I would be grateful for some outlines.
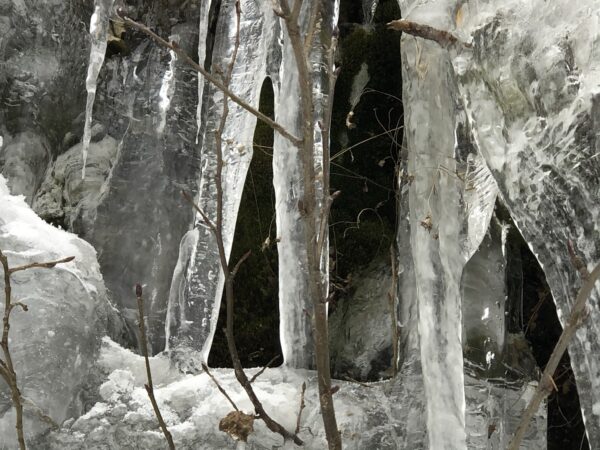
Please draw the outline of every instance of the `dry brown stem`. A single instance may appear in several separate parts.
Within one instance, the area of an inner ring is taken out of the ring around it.
[[[275,360],[279,358],[279,355],[276,355],[250,379],[250,383],[252,383],[268,368],[275,362]]]
[[[455,44],[460,44],[466,47],[471,47],[471,44],[463,42],[451,33],[447,31],[437,29],[428,25],[421,24],[404,19],[400,19],[392,21],[387,24],[388,28],[410,34],[414,36],[433,41],[445,48]]]
[[[16,425],[15,425],[19,447],[22,450],[26,449],[23,427],[23,406],[24,400],[19,389],[18,384],[17,375],[15,371],[9,344],[10,318],[11,313],[15,307],[19,307],[26,311],[28,310],[27,305],[21,302],[12,302],[12,296],[11,275],[16,272],[36,268],[43,268],[47,269],[55,267],[58,264],[72,261],[74,257],[65,258],[60,260],[40,263],[36,262],[16,267],[10,268],[8,263],[8,259],[0,249],[0,263],[2,266],[4,274],[4,285],[5,295],[2,338],[0,342],[0,346],[3,352],[4,360],[0,359],[0,375],[7,383],[11,391],[11,395],[16,414]]]
[[[234,408],[237,412],[239,409],[235,403],[213,375],[212,374],[206,364],[202,363],[202,367],[203,369],[215,384],[219,390],[226,398]]]
[[[142,288],[140,284],[136,284],[136,293],[139,316],[139,324],[141,347],[145,362],[147,378],[147,382],[144,386],[150,400],[161,429],[167,441],[170,450],[174,450],[175,447],[172,436],[163,418],[154,394],[152,375],[149,360],[145,327],[144,312],[142,292]]]
[[[296,434],[298,434],[300,430],[301,418],[303,410],[305,407],[305,400],[306,382],[303,382],[301,390],[300,402],[295,431]]]
[[[319,238],[319,221],[327,221],[327,216],[317,210],[317,178],[315,172],[315,154],[313,120],[315,109],[313,94],[313,85],[310,56],[310,48],[306,48],[306,42],[312,41],[311,29],[307,38],[303,40],[299,22],[301,0],[295,0],[291,10],[287,0],[279,0],[279,9],[275,11],[284,21],[290,41],[298,73],[298,79],[302,116],[302,142],[298,147],[301,153],[303,176],[303,190],[301,218],[303,224],[307,254],[307,261],[309,292],[313,305],[313,325],[318,386],[321,412],[329,450],[341,450],[341,436],[338,429],[331,389],[331,381],[328,332],[326,287],[323,282],[321,272],[321,246],[325,239],[323,232]],[[329,150],[326,143],[324,150],[323,179],[323,192],[326,199],[322,208],[328,208],[328,156]],[[326,123],[321,124],[324,131],[323,142],[329,139],[330,104],[326,109]],[[330,77],[334,76],[332,58],[328,61]],[[312,2],[312,8],[322,8],[322,2]],[[335,45],[335,37],[331,40],[330,55]],[[316,12],[311,9],[311,19]],[[329,103],[334,100],[330,96]],[[334,78],[329,83],[335,82]]]
[[[508,448],[510,450],[518,450],[526,432],[530,422],[537,411],[542,401],[551,393],[554,386],[553,376],[572,338],[587,316],[586,308],[587,302],[597,280],[600,279],[600,264],[598,264],[592,272],[588,275],[578,293],[569,318],[547,364],[539,382],[535,393],[524,412],[516,432]],[[571,245],[569,245],[569,252],[573,260],[574,252]],[[577,270],[584,273],[581,269],[581,265],[576,264]]]

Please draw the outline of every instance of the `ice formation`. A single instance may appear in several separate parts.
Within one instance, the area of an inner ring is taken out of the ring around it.
[[[302,195],[301,162],[297,148],[276,132],[273,163],[276,202],[279,263],[279,278],[287,281],[280,284],[280,334],[285,363],[293,367],[310,367],[313,363],[310,317],[306,312],[312,309],[307,290],[308,277],[303,262],[304,234],[299,215],[298,202]],[[200,361],[206,361],[216,326],[223,282],[214,235],[197,218],[196,227],[183,238],[179,259],[171,287],[167,322],[168,348],[180,365],[185,358],[186,369],[197,370]],[[256,81],[270,76],[275,92],[275,120],[296,135],[300,134],[299,122],[300,108],[298,103],[296,65],[287,32],[274,12],[271,4],[244,0],[241,5],[240,46],[232,77],[231,89],[249,104],[257,106],[262,83]],[[237,213],[249,164],[252,157],[252,142],[256,118],[232,103],[224,132],[224,236],[226,251],[230,251]],[[216,166],[214,133],[221,115],[223,96],[214,86],[201,84],[200,95],[206,94],[206,118],[197,127],[202,131],[202,174],[199,184],[198,204],[214,221],[216,204],[214,179]],[[235,15],[231,5],[222,8],[217,27],[211,63],[213,67],[227,67],[230,61],[235,30]],[[315,124],[323,119],[328,81],[325,73],[317,71],[314,78],[317,103]],[[321,25],[321,30],[330,36],[337,19],[337,3],[333,3]],[[320,67],[326,57],[320,38],[316,38],[312,58],[314,67]],[[316,170],[321,171],[322,144],[315,148]],[[301,16],[302,25],[307,28],[308,14],[305,10]],[[201,61],[206,53],[201,40],[199,55]],[[319,128],[315,127],[317,144],[321,141]],[[206,23],[201,22],[200,36],[204,36]],[[202,9],[201,20],[206,20]]]
[[[89,30],[91,45],[86,84],[87,97],[85,115],[85,119],[82,150],[82,178],[85,178],[86,162],[91,138],[92,116],[97,86],[98,77],[104,61],[107,45],[109,29],[109,22],[112,6],[115,0],[95,0],[94,5],[94,12],[91,17]]]
[[[573,240],[590,265],[600,258],[597,202],[599,173],[597,133],[598,57],[598,11],[592,2],[555,2],[508,0],[503,2],[413,1],[400,1],[404,18],[454,33],[463,42],[443,50],[438,44],[409,36],[403,36],[404,96],[406,134],[416,182],[411,187],[412,246],[416,277],[422,358],[428,405],[445,404],[444,409],[429,406],[428,425],[430,443],[438,442],[448,436],[447,449],[464,447],[462,374],[455,371],[462,354],[460,350],[460,306],[456,301],[454,268],[465,263],[464,244],[474,250],[472,236],[464,240],[464,230],[457,218],[470,203],[466,189],[436,168],[443,164],[452,173],[464,172],[465,155],[472,154],[484,160],[511,215],[543,267],[563,324],[567,317],[570,304],[579,282],[566,250],[566,240]],[[597,323],[598,290],[591,300],[591,316],[580,330],[570,348],[571,359],[576,376],[591,447],[600,446],[598,420],[593,407],[598,401]],[[445,374],[449,382],[439,397],[439,374],[453,357],[452,368]],[[431,234],[443,223],[434,243],[422,225],[432,225]],[[440,184],[436,192],[430,189],[437,177]],[[445,301],[431,303],[438,293]]]
[[[52,227],[39,218],[26,204],[22,196],[10,196],[5,180],[0,174],[0,248],[8,258],[10,267],[36,262],[46,262],[74,255],[75,260],[51,269],[31,269],[13,274],[11,278],[13,297],[30,307],[26,313],[17,307],[11,314],[9,342],[20,389],[25,399],[26,437],[35,437],[50,426],[42,414],[59,424],[66,419],[83,413],[90,395],[89,387],[97,373],[95,365],[102,337],[117,324],[113,307],[109,304],[94,250],[89,244],[72,234]],[[14,415],[6,383],[2,380],[0,384],[0,447],[16,445],[14,429]],[[0,291],[4,294],[4,275],[0,280]],[[4,315],[4,295],[2,295],[0,314]]]
[[[45,441],[46,449],[104,448],[115,449],[126,447],[160,448],[164,447],[164,438],[157,429],[150,403],[142,385],[145,381],[142,358],[105,339],[99,361],[104,373],[109,374],[99,390],[100,400],[84,415],[68,422],[59,430],[52,432]],[[398,378],[368,385],[339,381],[340,390],[335,395],[336,409],[345,448],[350,450],[373,449],[384,450],[428,448],[423,433],[423,402],[406,403],[406,395],[419,384],[420,372],[409,367]],[[169,368],[168,358],[154,357],[152,361],[157,387],[157,398],[178,449],[238,448],[234,440],[218,430],[218,421],[233,409],[206,374],[184,375]],[[264,406],[282,425],[291,430],[295,429],[302,383],[306,382],[305,406],[300,424],[300,435],[308,449],[326,448],[316,389],[315,372],[282,367],[265,371],[253,384]],[[520,384],[490,387],[485,382],[466,375],[466,390],[474,406],[466,411],[471,448],[505,448],[503,439],[513,431],[516,421],[511,411],[520,411],[534,388]],[[212,373],[240,409],[248,413],[253,409],[230,369],[212,369]],[[261,421],[256,421],[247,445],[251,448],[262,449],[285,446],[282,437],[270,432]],[[540,413],[525,442],[526,448],[541,449],[545,438],[545,415]],[[490,423],[495,423],[499,432],[488,437]],[[259,369],[249,369],[248,374],[253,375]]]
[[[542,0],[398,0],[405,18],[454,33],[464,43],[446,47],[408,35],[402,38],[405,121],[405,139],[399,176],[398,299],[402,366],[396,380],[366,386],[343,382],[335,400],[347,448],[504,448],[533,387],[526,382],[537,376],[530,355],[515,355],[526,375],[515,381],[495,373],[501,358],[512,357],[522,336],[507,333],[504,317],[505,226],[492,215],[497,198],[503,203],[543,267],[563,323],[579,281],[565,250],[565,241],[572,240],[590,265],[600,259],[598,226],[600,186],[599,134],[600,14],[594,0],[546,2]],[[91,41],[86,89],[88,95],[82,145],[65,136],[59,157],[50,163],[41,192],[38,188],[50,155],[44,150],[55,136],[29,136],[39,110],[24,108],[26,120],[0,124],[12,188],[60,215],[69,212],[70,227],[85,223],[85,235],[97,250],[107,288],[131,327],[136,322],[131,285],[138,280],[148,285],[150,341],[155,352],[166,346],[170,355],[153,358],[159,400],[181,448],[232,448],[236,444],[215,430],[228,406],[205,375],[183,375],[169,365],[174,361],[183,372],[198,372],[198,363],[207,359],[218,316],[222,279],[213,236],[178,198],[181,188],[195,193],[200,206],[214,218],[215,130],[224,98],[220,92],[186,70],[174,56],[144,39],[132,40],[128,54],[104,62],[111,0],[97,0],[90,28]],[[55,411],[57,421],[73,416],[60,430],[31,443],[39,448],[118,448],[123,442],[157,449],[163,444],[144,392],[141,359],[105,339],[98,371],[92,367],[109,312],[93,248],[43,223],[0,183],[0,245],[10,247],[13,262],[75,254],[79,262],[19,283],[23,297],[48,302],[49,307],[15,315],[14,336],[38,313],[41,332],[31,339],[54,356],[30,360],[22,368],[25,395],[34,397],[39,408]],[[300,383],[316,375],[304,369],[313,364],[303,238],[298,205],[302,190],[297,150],[276,134],[274,161],[280,280],[281,340],[287,367],[267,371],[257,382],[259,394],[285,425],[293,429]],[[232,80],[232,90],[255,106],[263,79],[270,77],[275,91],[275,120],[299,134],[297,79],[287,34],[268,1],[242,0],[241,44]],[[231,56],[235,19],[232,1],[200,1],[197,22],[177,23],[168,30],[183,46],[195,47],[193,36],[199,35],[198,61],[213,68],[226,67]],[[591,447],[600,447],[600,387],[598,290],[591,300],[590,315],[570,350]],[[227,251],[231,248],[237,212],[252,151],[255,118],[231,104],[225,132],[225,231]],[[30,54],[12,49],[0,55],[13,82],[9,98],[38,99],[64,60],[48,52]],[[88,184],[77,184],[72,177],[72,150],[82,148],[84,163],[93,138],[92,112],[96,89],[106,94],[93,113],[106,128],[106,158],[89,158],[98,173]],[[303,433],[310,449],[324,447],[314,385],[309,383]],[[40,19],[34,3],[16,2],[0,6],[0,28],[14,34],[5,11],[21,18],[31,15],[48,38],[57,23]],[[544,410],[539,412],[524,448],[545,448]],[[316,124],[321,120],[327,81],[322,71],[315,70]],[[326,42],[337,20],[337,2],[330,2],[319,26]],[[214,371],[244,408],[250,408],[228,370]],[[259,425],[251,443],[257,448],[283,444]],[[0,394],[0,436],[9,435],[11,412]],[[313,67],[321,68],[327,50],[318,39],[313,49]],[[93,387],[83,391],[95,405],[82,416],[84,405],[76,396],[86,381]],[[378,1],[361,1],[367,24],[371,20]],[[67,367],[75,383],[64,385],[61,369]],[[54,196],[45,203],[34,197],[35,191]],[[480,353],[468,350],[471,342],[484,343]],[[59,371],[51,380],[39,380],[39,374]],[[316,126],[317,160],[323,148]],[[65,290],[71,309],[62,310]],[[31,44],[19,34],[12,41]]]

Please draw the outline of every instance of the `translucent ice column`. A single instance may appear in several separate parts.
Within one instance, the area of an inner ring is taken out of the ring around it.
[[[201,217],[197,217],[195,226],[182,240],[179,257],[171,286],[166,332],[168,336],[168,348],[182,370],[196,371],[201,363],[207,361],[218,318],[223,284],[223,278],[214,234],[202,223]],[[267,65],[274,57],[277,62],[277,52],[273,50],[273,38],[278,25],[270,5],[247,0],[241,2],[240,44],[231,80],[230,89],[246,102],[257,107],[262,81],[267,75]],[[256,118],[234,103],[229,102],[229,111],[223,133],[223,234],[226,253],[230,252],[235,228],[237,213],[243,190],[247,171],[252,158],[253,140]],[[216,191],[215,178],[217,163],[215,133],[219,125],[223,108],[223,93],[211,85],[202,82],[199,95],[206,93],[206,103],[199,108],[202,150],[201,155],[201,174],[197,204],[214,221],[216,217]],[[212,67],[227,68],[231,60],[236,30],[234,2],[222,2],[212,50]],[[198,53],[202,60],[208,49],[204,49]],[[206,36],[205,23],[201,27],[200,34]],[[201,20],[206,20],[206,10],[201,13]],[[239,291],[238,298],[244,294]]]
[[[302,163],[301,151],[289,141],[276,133],[274,141],[274,155],[273,159],[277,217],[279,265],[280,337],[285,363],[293,367],[309,368],[314,365],[314,345],[312,335],[311,317],[313,308],[309,292],[308,269],[306,265],[306,241],[300,207],[303,194]],[[328,98],[329,82],[327,66],[327,56],[338,14],[338,2],[323,2],[324,7],[311,52],[313,75],[313,98],[315,102],[315,116],[311,118],[315,132],[314,160],[316,174],[323,173],[323,142],[319,122],[323,122]],[[275,105],[275,119],[298,137],[302,134],[302,119],[297,67],[287,31],[282,23],[281,38],[283,42],[280,76],[280,92]],[[306,1],[300,17],[301,29],[307,30],[312,3]],[[317,175],[318,204],[322,204],[323,186]],[[328,270],[325,262],[322,268],[322,281],[327,286]]]
[[[427,431],[430,448],[466,449],[464,378],[463,373],[461,299],[459,286],[462,269],[466,261],[462,201],[463,184],[456,174],[465,170],[466,156],[464,150],[456,146],[458,132],[461,126],[456,117],[455,102],[451,94],[456,90],[449,53],[435,43],[404,35],[402,42],[403,88],[403,101],[405,105],[405,137],[408,149],[408,174],[412,180],[409,187],[411,245],[416,286],[415,294],[418,311],[418,328],[420,343],[420,355],[424,381],[427,417]],[[407,1],[400,2],[402,11],[410,11],[408,18],[442,28],[450,28],[450,3],[439,1],[428,4]]]
[[[91,17],[90,22],[90,39],[91,43],[90,54],[86,83],[87,99],[86,103],[85,118],[82,152],[83,163],[82,170],[82,178],[85,178],[85,169],[88,151],[91,138],[91,133],[92,115],[97,85],[98,76],[103,64],[107,46],[110,15],[114,0],[95,0],[94,5],[94,12]]]

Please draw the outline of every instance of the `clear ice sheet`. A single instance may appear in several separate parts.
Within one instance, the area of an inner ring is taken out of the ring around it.
[[[472,48],[455,45],[444,51],[445,63],[440,65],[440,47],[417,38],[404,36],[403,62],[410,70],[405,73],[404,105],[407,118],[407,133],[411,133],[411,118],[425,110],[432,116],[435,109],[450,107],[447,120],[463,124],[454,137],[440,135],[438,128],[420,131],[425,135],[438,133],[432,142],[424,138],[409,140],[410,151],[418,154],[414,159],[427,158],[427,152],[436,146],[474,147],[471,151],[484,160],[513,219],[543,268],[555,299],[560,320],[565,321],[579,282],[566,250],[566,242],[571,238],[591,268],[600,258],[598,222],[599,214],[598,202],[600,169],[597,119],[600,103],[598,99],[599,14],[595,2],[554,2],[510,0],[498,2],[476,1],[399,1],[404,18],[452,32],[462,40],[472,44]],[[590,300],[592,313],[569,348],[591,447],[600,445],[598,396],[600,375],[598,360],[598,290]],[[422,191],[414,197],[413,224],[422,219],[427,194]],[[445,314],[437,328],[450,326],[449,331],[455,330],[455,314]],[[422,291],[423,280],[419,279],[419,264],[415,262],[417,292]],[[430,438],[433,429],[445,424],[437,420],[429,420]],[[430,378],[427,362],[423,361],[426,391]],[[457,265],[461,262],[455,253],[444,253]],[[464,240],[473,252],[477,241]],[[431,101],[431,107],[421,108],[421,101]],[[450,389],[459,389],[458,377]],[[438,79],[434,85],[428,85],[430,78]],[[421,339],[428,329],[420,327]],[[460,417],[460,408],[455,408],[455,416]],[[427,124],[426,116],[421,118],[421,124]],[[458,152],[451,157],[458,162]],[[415,172],[417,187],[420,177]],[[418,235],[412,246],[419,243]],[[444,214],[445,227],[449,222]]]
[[[467,113],[473,141],[492,173],[513,219],[543,268],[555,301],[560,322],[565,323],[580,281],[569,259],[566,244],[571,239],[591,269],[600,259],[599,203],[600,173],[599,112],[600,36],[597,32],[600,15],[595,1],[570,2],[566,1],[553,2],[512,0],[503,2],[467,2],[461,6],[457,32],[472,39],[473,48],[459,51],[453,60],[462,102]],[[569,348],[591,449],[600,446],[600,372],[599,349],[600,319],[598,306],[599,292],[597,287],[590,298],[590,316],[579,330]]]

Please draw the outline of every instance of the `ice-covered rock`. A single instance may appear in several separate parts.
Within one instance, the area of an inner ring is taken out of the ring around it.
[[[34,194],[39,186],[49,160],[50,154],[50,150],[48,142],[42,137],[30,131],[27,131],[14,136],[11,140],[8,136],[0,147],[0,162],[1,172],[7,181],[13,195],[24,195],[28,204],[32,203]]]
[[[23,197],[10,195],[4,178],[0,175],[0,247],[12,266],[55,260],[74,255],[75,260],[51,269],[29,269],[11,275],[13,298],[29,306],[29,312],[17,308],[11,313],[9,343],[21,392],[26,399],[25,416],[25,434],[30,439],[49,427],[41,418],[40,411],[59,424],[69,417],[77,417],[88,407],[94,392],[93,376],[102,338],[113,327],[112,332],[117,332],[114,311],[108,301],[94,250],[89,244],[74,235],[50,226],[37,216],[26,204]],[[2,445],[14,446],[14,417],[7,385],[2,381],[0,385],[0,433]],[[1,291],[4,292],[4,278],[0,282]],[[0,311],[3,315],[4,301],[1,301]]]
[[[100,388],[101,400],[83,416],[66,424],[32,447],[42,449],[107,449],[134,448],[155,449],[164,448],[165,444],[143,384],[145,380],[143,359],[105,339],[100,358],[101,367],[109,375]],[[370,449],[393,450],[407,448],[418,450],[428,448],[426,439],[424,397],[406,395],[410,389],[422,394],[422,375],[418,364],[407,364],[405,371],[395,379],[369,384],[335,381],[339,388],[334,397],[339,426],[345,449]],[[151,359],[157,400],[178,449],[236,448],[236,442],[218,429],[219,421],[233,409],[206,373],[194,376],[170,371],[167,359],[159,357]],[[284,368],[268,369],[252,384],[266,411],[289,430],[295,430],[302,383],[306,381],[307,387],[299,434],[307,449],[326,448],[314,371]],[[473,399],[467,417],[470,438],[477,448],[501,449],[505,438],[514,428],[515,420],[532,391],[531,386],[497,384],[492,386],[466,375],[466,394]],[[230,369],[212,369],[211,373],[243,412],[252,413],[253,408]],[[280,436],[269,431],[261,420],[256,420],[247,445],[255,449],[269,449],[285,444]],[[525,448],[542,449],[545,437],[544,412],[535,415],[537,423],[526,439]],[[247,374],[252,375],[259,369],[249,369]]]
[[[390,302],[392,283],[392,272],[389,256],[385,255],[375,260],[359,273],[353,274],[349,293],[336,302],[335,310],[330,316],[329,323],[330,327],[329,331],[332,372],[336,378],[348,377],[357,381],[376,380],[393,374],[388,370],[392,367],[394,330],[395,322],[393,318],[394,304]]]
[[[58,156],[47,171],[45,179],[37,192],[32,206],[38,215],[48,222],[61,225],[66,229],[77,231],[83,236],[89,235],[94,225],[97,208],[108,188],[109,176],[118,156],[119,143],[110,136],[99,133],[96,140],[90,143],[88,149],[86,177],[82,179],[81,174],[82,161],[81,154],[81,143],[74,146],[64,153]]]

